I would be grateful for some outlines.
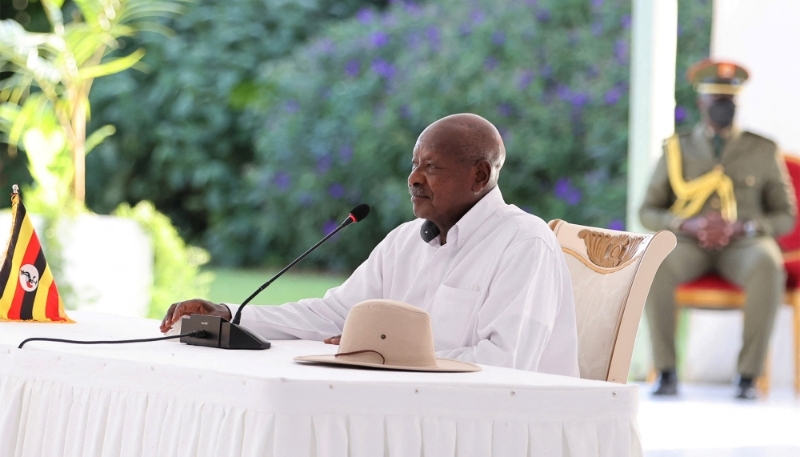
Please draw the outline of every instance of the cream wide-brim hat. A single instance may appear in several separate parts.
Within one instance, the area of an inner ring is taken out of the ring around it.
[[[360,302],[350,310],[346,319],[337,354],[300,356],[295,357],[294,361],[397,370],[433,372],[473,372],[482,370],[479,366],[471,363],[435,357],[433,335],[429,314],[416,307],[399,301],[377,299]]]

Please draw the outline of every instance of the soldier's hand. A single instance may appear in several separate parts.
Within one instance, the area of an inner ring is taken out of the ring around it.
[[[680,231],[690,235],[696,238],[702,242],[706,237],[707,235],[705,231],[708,225],[708,220],[702,216],[696,216],[683,221],[679,227]]]
[[[706,215],[707,225],[704,230],[705,234],[704,238],[699,244],[706,249],[722,249],[730,243],[731,237],[735,234],[735,229],[733,224],[723,218],[719,212],[713,212]]]
[[[160,329],[162,333],[166,333],[182,316],[194,314],[198,314],[218,316],[230,320],[231,314],[227,306],[213,303],[207,300],[199,299],[193,299],[175,303],[170,306],[160,325]]]
[[[335,336],[324,339],[324,343],[326,344],[339,345],[341,340],[341,335],[336,335],[338,336]]]

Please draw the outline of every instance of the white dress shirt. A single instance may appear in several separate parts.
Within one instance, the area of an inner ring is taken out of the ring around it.
[[[558,241],[544,221],[504,202],[500,190],[496,187],[485,196],[449,230],[446,245],[440,245],[438,237],[427,243],[419,236],[424,219],[418,219],[401,225],[386,236],[370,255],[342,285],[329,290],[322,299],[307,299],[278,306],[248,306],[243,309],[242,324],[268,339],[296,338],[318,340],[341,334],[348,311],[354,305],[366,299],[385,298],[412,304],[430,313],[437,356],[482,364],[579,377],[575,310],[570,275]]]

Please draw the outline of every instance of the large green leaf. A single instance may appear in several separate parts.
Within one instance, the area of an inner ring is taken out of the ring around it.
[[[145,52],[143,49],[138,49],[127,56],[111,60],[99,65],[89,67],[81,68],[78,74],[79,78],[84,80],[114,74],[125,70],[132,67],[135,64],[144,56]]]

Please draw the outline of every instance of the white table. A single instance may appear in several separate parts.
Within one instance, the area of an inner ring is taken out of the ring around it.
[[[638,403],[637,387],[491,367],[476,373],[422,373],[342,368],[292,362],[294,355],[333,353],[337,347],[309,341],[275,341],[267,351],[234,351],[185,345],[171,341],[117,345],[86,346],[34,341],[17,350],[22,339],[35,336],[81,339],[124,339],[160,336],[154,320],[72,311],[75,324],[0,323],[0,456],[276,456],[355,456],[430,457],[461,456],[637,456],[642,454],[636,422]]]

